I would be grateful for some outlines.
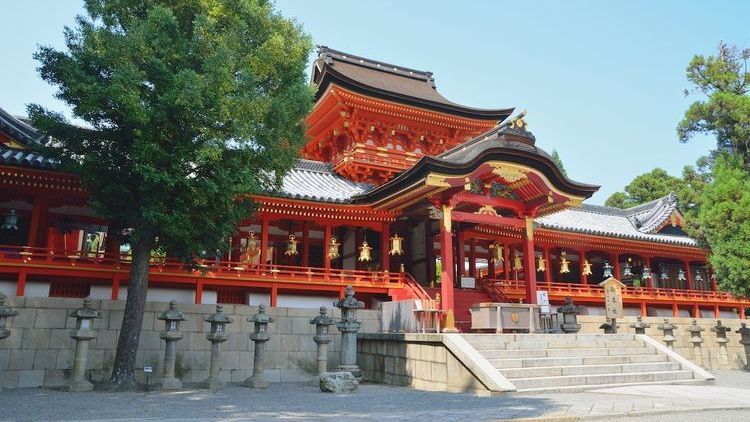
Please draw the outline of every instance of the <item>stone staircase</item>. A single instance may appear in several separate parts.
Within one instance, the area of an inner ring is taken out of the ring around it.
[[[547,392],[580,390],[615,386],[647,384],[702,383],[709,379],[710,375],[700,370],[673,352],[667,350],[651,339],[631,334],[464,334],[463,338],[493,367],[521,392]]]

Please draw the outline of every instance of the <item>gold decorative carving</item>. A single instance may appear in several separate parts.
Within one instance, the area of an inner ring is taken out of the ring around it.
[[[425,184],[429,186],[444,187],[450,187],[451,185],[450,184],[446,182],[446,176],[443,176],[430,173],[427,176]]]
[[[493,207],[489,205],[486,205],[478,209],[475,214],[485,215],[498,216],[497,212]]]
[[[526,218],[525,216],[526,230],[526,235],[527,239],[532,240],[533,240],[534,227],[534,223],[533,218],[527,216]]]
[[[511,315],[511,321],[515,324],[517,325],[520,321],[520,316],[518,312],[513,312]]]
[[[493,174],[497,175],[510,184],[514,183],[526,178],[526,171],[520,168],[511,165],[500,163],[492,164],[493,168]]]
[[[450,232],[452,229],[452,222],[451,213],[453,208],[454,207],[446,205],[442,205],[443,217],[443,225],[445,229],[446,230]]]

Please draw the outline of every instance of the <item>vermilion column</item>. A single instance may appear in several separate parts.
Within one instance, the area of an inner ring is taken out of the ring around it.
[[[331,258],[329,254],[329,250],[331,239],[331,227],[328,223],[324,227],[324,242],[323,251],[324,267],[326,271],[329,271],[331,267]]]
[[[29,230],[27,240],[27,246],[40,246],[38,240],[41,229],[40,227],[45,220],[46,222],[46,215],[48,212],[48,203],[47,198],[40,196],[36,196],[34,202],[30,220]]]
[[[655,287],[654,286],[654,281],[653,283],[655,272],[654,274],[654,270],[651,265],[651,258],[652,257],[649,256],[645,257],[646,265],[650,270],[651,272],[651,277],[647,279],[646,280],[646,287],[651,288]]]
[[[469,262],[469,276],[476,278],[476,238],[472,238],[469,243],[470,243]]]
[[[685,287],[689,290],[692,290],[694,285],[693,280],[693,276],[690,270],[690,262],[691,261],[688,260],[684,261],[684,262],[686,274],[686,280],[687,286]]]
[[[435,269],[435,264],[434,241],[431,228],[432,221],[428,219],[424,222],[425,249],[426,269],[427,281],[431,286],[434,285],[435,277],[436,274]]]
[[[265,265],[268,260],[268,253],[269,243],[268,245],[269,237],[269,218],[263,214],[262,218],[261,229],[261,243],[260,265]]]
[[[21,269],[18,276],[17,283],[17,287],[16,296],[25,296],[25,288],[27,275],[25,271],[26,270]]]
[[[503,265],[504,279],[506,280],[510,280],[510,246],[509,244],[505,244],[503,248],[503,252],[504,256]]]
[[[381,264],[383,271],[389,271],[390,267],[389,252],[390,228],[387,223],[383,223],[381,233]]]
[[[443,218],[440,225],[441,267],[441,309],[446,312],[450,311],[454,311],[454,300],[453,295],[454,291],[453,262],[453,253],[451,229],[451,215],[452,207],[444,205],[442,208],[443,212]]]
[[[457,233],[456,238],[457,242],[457,277],[460,283],[461,278],[465,275],[465,251],[464,232],[460,224],[459,224],[457,228]]]
[[[526,217],[526,229],[523,254],[524,254],[526,281],[525,279],[526,299],[526,303],[532,304],[536,304],[536,294],[537,290],[536,277],[536,272],[534,266],[535,250],[533,236],[533,219],[530,217]]]
[[[309,267],[309,252],[310,248],[309,241],[310,238],[309,233],[309,222],[305,221],[303,225],[302,254],[303,252],[302,261],[302,267]]]
[[[621,271],[619,259],[619,254],[615,252],[614,257],[614,276],[617,280],[621,280]]]
[[[583,274],[584,264],[586,260],[586,254],[584,250],[580,250],[579,253],[579,268],[581,280],[583,284],[588,285],[588,276]]]
[[[550,249],[548,248],[544,248],[543,252],[545,261],[546,263],[546,270],[544,275],[545,279],[545,281],[548,285],[553,281],[552,278],[552,273],[553,269],[551,259]]]

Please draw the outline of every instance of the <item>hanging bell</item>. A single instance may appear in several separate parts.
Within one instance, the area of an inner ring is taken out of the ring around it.
[[[289,240],[287,244],[287,248],[285,252],[286,257],[287,256],[294,256],[298,255],[298,251],[297,248],[298,242],[294,234],[290,234],[289,236]]]
[[[389,255],[403,255],[403,237],[398,236],[398,233],[394,233],[394,235],[390,239],[390,246]]]
[[[331,237],[331,238],[328,249],[328,255],[330,259],[336,259],[340,257],[339,249],[340,245],[340,244],[335,237]]]
[[[518,251],[516,251],[514,257],[514,263],[513,270],[516,271],[522,271],[523,267],[521,255]]]
[[[544,256],[540,256],[539,255],[538,260],[537,272],[545,272],[546,270],[546,260],[542,257]]]
[[[562,250],[561,255],[561,260],[560,264],[561,266],[560,270],[560,274],[563,274],[570,273],[569,265],[570,261],[566,258],[567,256],[566,252]]]
[[[18,230],[18,217],[17,212],[15,208],[11,208],[5,216],[2,225],[0,229],[5,230]]]
[[[584,261],[583,266],[582,275],[587,276],[588,276],[592,275],[592,271],[591,269],[592,265],[587,259],[585,260]]]
[[[365,239],[362,244],[363,245],[359,247],[360,253],[358,259],[358,261],[363,262],[368,262],[372,261],[371,254],[372,247],[370,247],[368,243]]]

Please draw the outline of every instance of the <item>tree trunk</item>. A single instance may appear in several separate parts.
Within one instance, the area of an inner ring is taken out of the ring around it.
[[[136,230],[132,247],[132,261],[127,288],[127,298],[120,332],[118,340],[109,389],[119,391],[136,389],[135,367],[136,355],[141,333],[147,293],[150,258],[153,241],[151,234]]]

